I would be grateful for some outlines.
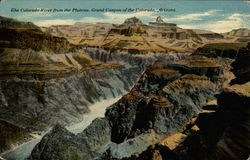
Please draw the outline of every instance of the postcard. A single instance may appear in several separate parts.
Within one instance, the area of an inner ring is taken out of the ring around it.
[[[250,154],[250,2],[245,0],[153,0],[15,0],[0,0],[0,160],[250,160]]]

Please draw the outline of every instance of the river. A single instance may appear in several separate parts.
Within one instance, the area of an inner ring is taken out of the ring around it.
[[[89,105],[90,111],[88,114],[84,114],[83,121],[79,123],[66,127],[71,132],[76,134],[82,132],[95,118],[100,117],[104,117],[105,112],[106,108],[118,101],[121,97],[116,97],[118,98],[115,98],[104,100],[100,102],[98,102],[90,106]],[[11,150],[6,152],[2,155],[1,156],[7,160],[23,160],[29,156],[32,150],[35,146],[39,142],[46,133],[42,135],[37,137],[37,138],[25,143],[18,146]]]

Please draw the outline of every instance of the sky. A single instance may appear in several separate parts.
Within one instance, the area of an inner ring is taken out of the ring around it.
[[[74,24],[75,22],[94,23],[112,23],[119,24],[123,23],[126,18],[135,17],[140,18],[145,23],[155,21],[157,16],[161,16],[165,22],[172,23],[176,23],[180,28],[197,29],[208,30],[220,33],[223,32],[227,32],[233,29],[242,28],[250,28],[250,2],[245,0],[222,0],[218,1],[214,0],[207,0],[205,1],[197,0],[150,0],[77,0],[3,0],[0,4],[0,15],[2,16],[11,17],[19,20],[30,21],[40,26],[44,26],[68,24]],[[40,12],[32,12],[22,11],[25,9],[36,9]],[[80,12],[73,12],[73,8],[85,10]],[[143,11],[140,10],[134,11],[128,9],[137,9],[143,9]],[[41,12],[42,8],[47,11]],[[14,11],[14,8],[20,11]],[[61,8],[64,11],[60,11]],[[70,9],[67,11],[64,9]],[[87,13],[86,10],[90,10]]]

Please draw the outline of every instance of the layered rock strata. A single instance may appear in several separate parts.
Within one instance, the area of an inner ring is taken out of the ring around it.
[[[220,88],[218,85],[212,82],[205,76],[201,76],[193,74],[186,74],[182,75],[178,70],[172,70],[168,68],[166,64],[159,61],[147,69],[138,82],[130,92],[124,96],[116,103],[109,107],[106,112],[105,118],[101,119],[109,124],[103,129],[101,124],[93,122],[88,128],[93,128],[92,132],[100,133],[100,136],[91,136],[87,141],[83,138],[77,139],[75,135],[69,135],[69,133],[60,132],[62,137],[69,136],[72,142],[78,141],[91,147],[94,139],[99,142],[104,137],[109,137],[107,141],[99,143],[102,148],[98,148],[98,152],[94,148],[90,148],[90,151],[83,146],[72,145],[78,149],[77,153],[81,156],[75,159],[93,159],[97,158],[102,159],[122,159],[132,157],[138,157],[142,152],[146,151],[148,146],[153,145],[161,141],[162,138],[168,135],[178,132],[191,118],[199,113],[202,105],[216,93]],[[69,158],[64,154],[68,152],[66,145],[64,145],[66,140],[62,139],[58,140],[57,136],[51,136],[58,132],[57,129],[53,129],[53,131],[43,138],[41,142],[36,146],[29,158],[33,160],[52,159],[67,159]],[[53,146],[53,148],[43,150],[40,146]],[[109,132],[105,136],[101,134],[106,128]],[[78,135],[86,133],[88,129],[87,129]],[[46,157],[43,155],[54,155],[50,157]],[[58,143],[52,143],[54,139]],[[52,138],[44,138],[46,137],[54,137]],[[71,152],[69,153],[73,154],[76,152]],[[52,149],[57,147],[57,150]]]

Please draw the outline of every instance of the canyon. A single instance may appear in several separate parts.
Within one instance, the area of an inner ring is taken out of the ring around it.
[[[158,16],[155,22],[145,24],[136,17],[126,19],[123,24],[99,24],[77,23],[73,25],[39,27],[30,22],[24,22],[0,16],[1,23],[0,28],[1,35],[0,42],[0,126],[1,130],[0,137],[5,140],[0,141],[2,157],[11,160],[23,159],[36,160],[94,160],[193,160],[248,159],[250,147],[249,138],[250,129],[249,122],[249,78],[250,56],[249,29],[241,29],[222,34],[201,30],[183,29],[174,24],[165,22]]]

